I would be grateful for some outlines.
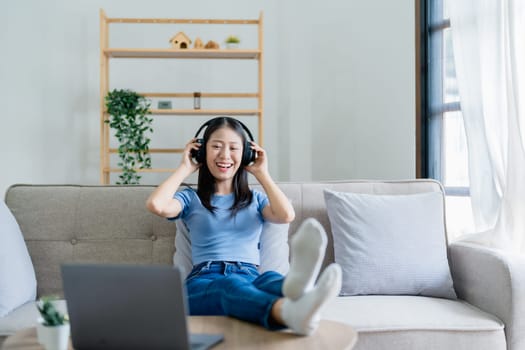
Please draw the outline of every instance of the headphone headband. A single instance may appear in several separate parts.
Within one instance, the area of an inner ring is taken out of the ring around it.
[[[220,119],[225,119],[231,122],[232,121],[237,123],[241,125],[241,126],[247,134],[251,141],[255,141],[248,127],[243,123],[239,120],[232,118],[228,116],[219,116],[209,120],[202,125],[201,126],[197,131],[194,137],[197,138],[200,132],[206,127],[207,127],[214,122]]]

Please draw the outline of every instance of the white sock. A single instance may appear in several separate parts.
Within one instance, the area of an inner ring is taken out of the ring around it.
[[[285,278],[282,289],[284,296],[293,300],[297,300],[305,293],[312,289],[322,264],[327,244],[327,237],[324,229],[318,221],[312,218],[308,218],[302,223],[297,231],[291,238],[291,255],[290,268],[289,272]]]
[[[302,335],[311,335],[317,328],[321,319],[320,314],[322,308],[325,303],[338,295],[341,289],[342,281],[342,271],[340,266],[334,263],[328,266],[321,275],[316,286],[309,292],[303,295],[300,299],[296,300],[285,298],[282,305],[281,315],[285,324],[296,333]]]

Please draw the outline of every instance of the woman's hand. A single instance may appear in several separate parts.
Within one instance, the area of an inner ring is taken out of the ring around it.
[[[201,165],[201,164],[194,162],[191,156],[191,151],[193,150],[197,150],[202,146],[201,144],[197,142],[198,138],[192,138],[186,145],[183,152],[180,166],[185,168],[189,173],[190,174],[196,171]]]
[[[254,142],[250,140],[251,148],[256,153],[256,157],[255,161],[245,167],[246,171],[252,174],[256,177],[260,175],[267,174],[268,172],[268,163],[266,153],[264,149]]]

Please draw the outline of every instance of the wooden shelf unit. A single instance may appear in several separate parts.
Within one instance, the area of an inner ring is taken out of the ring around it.
[[[225,109],[209,110],[201,109],[197,110],[191,109],[150,109],[152,114],[163,115],[220,115],[227,115],[225,114],[234,115],[243,115],[247,116],[252,115],[258,115],[260,112],[260,110],[237,110]]]
[[[230,49],[226,50],[214,49],[187,49],[183,50],[163,49],[139,49],[117,48],[113,48],[111,49],[105,49],[104,54],[112,58],[174,58],[197,59],[258,59],[260,56],[260,50],[248,50]]]
[[[219,115],[246,116],[253,116],[257,118],[258,144],[263,145],[263,87],[263,13],[261,12],[258,19],[185,19],[163,18],[108,18],[101,8],[100,13],[100,131],[101,135],[100,146],[100,183],[109,185],[110,179],[110,174],[120,172],[118,168],[111,167],[110,160],[110,154],[118,153],[117,149],[110,147],[110,126],[103,121],[109,118],[105,106],[105,97],[110,90],[109,83],[109,59],[116,59],[136,58],[143,59],[185,59],[208,60],[257,60],[257,92],[201,92],[201,98],[249,98],[257,100],[257,109],[151,109],[152,117],[171,116],[203,116],[207,115],[211,117]],[[113,48],[109,46],[109,25],[122,23],[133,24],[185,24],[208,25],[220,24],[235,25],[257,25],[257,49],[188,49],[180,50],[168,48]],[[193,92],[138,92],[146,98],[193,98]],[[184,148],[157,148],[150,149],[150,153],[182,153]],[[171,172],[176,169],[158,168],[136,170],[139,172],[147,173],[156,172]],[[184,143],[188,140],[180,140]]]

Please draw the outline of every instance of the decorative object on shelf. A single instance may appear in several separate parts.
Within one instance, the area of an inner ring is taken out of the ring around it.
[[[203,41],[199,38],[201,37],[197,37],[195,40],[194,44],[194,48],[197,49],[203,49],[204,47]]]
[[[206,49],[219,49],[220,47],[218,43],[212,40],[210,40],[206,43],[205,48]]]
[[[201,93],[199,92],[194,92],[194,109],[200,109],[201,107]]]
[[[225,42],[228,49],[236,49],[239,47],[240,41],[239,37],[238,37],[234,35],[231,35],[226,38]]]
[[[158,101],[158,105],[157,103],[158,109],[170,109],[172,108],[172,104],[171,101]]]
[[[118,149],[120,160],[118,164],[121,168],[122,172],[119,176],[120,181],[115,184],[138,184],[141,177],[137,174],[136,169],[140,169],[151,168],[151,158],[149,154],[149,147],[150,139],[146,133],[154,131],[151,126],[153,119],[147,116],[151,113],[149,109],[151,103],[142,96],[131,90],[119,90],[115,89],[108,93],[105,99],[107,111],[111,119],[103,121],[116,131],[115,135],[118,140],[120,145]]]
[[[172,48],[177,49],[187,49],[189,48],[191,43],[192,43],[191,39],[183,32],[179,32],[170,39],[170,42],[172,46]]]
[[[53,303],[54,298],[50,297],[42,297],[36,304],[41,317],[38,318],[37,323],[37,337],[40,344],[47,350],[67,350],[68,346],[70,331],[69,321],[66,315],[63,314],[58,311]]]

